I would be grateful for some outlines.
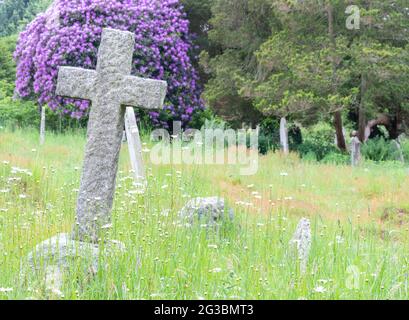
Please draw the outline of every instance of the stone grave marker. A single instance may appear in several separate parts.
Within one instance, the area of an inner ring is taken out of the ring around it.
[[[137,183],[145,183],[145,171],[143,162],[142,149],[142,145],[136,120],[134,109],[131,107],[127,107],[125,115],[125,128],[128,146],[131,163],[132,169]]]
[[[300,270],[303,275],[307,271],[307,267],[309,255],[311,247],[312,236],[311,235],[311,226],[310,219],[302,218],[299,223],[293,237],[290,242],[290,246],[296,248],[297,253],[300,264]]]
[[[359,139],[356,131],[355,130],[352,134],[351,147],[351,163],[353,167],[359,166],[361,159],[361,142]]]
[[[280,141],[282,148],[283,151],[285,155],[288,155],[289,153],[288,131],[286,118],[282,117],[280,123]]]
[[[63,269],[72,265],[72,261],[83,260],[90,264],[90,268],[95,272],[98,267],[98,259],[100,248],[100,236],[103,231],[110,226],[111,216],[123,129],[125,110],[125,106],[143,107],[149,109],[162,108],[166,94],[167,86],[165,81],[152,80],[131,76],[132,59],[135,42],[134,34],[129,32],[111,29],[103,29],[96,70],[88,70],[70,67],[60,67],[56,94],[60,96],[90,100],[92,104],[90,111],[87,136],[87,141],[80,190],[78,195],[76,224],[72,235],[62,234],[47,240],[37,246],[28,256],[29,265],[36,270],[43,268],[59,273]],[[122,252],[126,249],[123,244],[114,240],[104,242],[105,253],[110,254],[118,251]]]
[[[125,110],[124,106],[143,107],[149,109],[162,108],[166,94],[167,86],[166,82],[141,78],[130,75],[132,67],[132,59],[135,42],[134,34],[128,32],[111,29],[104,29],[98,55],[97,70],[88,70],[70,67],[60,67],[56,94],[60,96],[90,100],[92,104],[89,118],[85,156],[80,188],[77,205],[77,220],[75,234],[78,240],[98,243],[98,234],[101,227],[110,223],[122,136]]]

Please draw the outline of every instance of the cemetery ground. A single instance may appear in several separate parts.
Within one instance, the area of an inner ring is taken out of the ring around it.
[[[29,129],[12,131],[2,128],[0,132],[0,299],[409,299],[409,180],[408,169],[400,163],[364,163],[359,167],[324,165],[301,160],[295,155],[286,156],[272,153],[260,157],[259,172],[253,176],[240,176],[238,168],[233,166],[151,165],[145,153],[149,184],[145,192],[134,188],[126,143],[122,149],[113,214],[112,228],[107,228],[107,237],[123,242],[127,248],[124,253],[113,256],[100,256],[102,268],[91,278],[80,268],[74,268],[61,279],[45,279],[30,271],[26,258],[36,245],[49,238],[72,229],[85,145],[84,131],[55,135],[48,133],[45,145],[39,146],[38,132]],[[177,222],[177,213],[190,198],[207,196],[223,196],[235,212],[234,220],[215,230],[198,225],[190,227]],[[302,273],[289,243],[302,216],[311,219],[312,243],[306,274]],[[143,137],[145,150],[151,147],[147,137]],[[62,287],[52,286],[61,281]]]

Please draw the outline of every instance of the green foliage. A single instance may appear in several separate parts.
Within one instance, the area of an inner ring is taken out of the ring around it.
[[[252,99],[247,99],[244,84],[257,74],[257,66],[254,54],[262,42],[270,36],[275,19],[269,0],[238,0],[234,1],[224,0],[214,0],[211,7],[212,17],[209,22],[210,26],[209,36],[210,44],[206,51],[201,54],[201,65],[203,69],[210,77],[204,95],[205,100],[212,109],[235,127],[241,127],[242,122],[256,124],[262,119],[261,113],[255,110]]]
[[[0,100],[0,125],[5,126],[18,127],[22,128],[27,127],[39,127],[40,119],[38,110],[33,102],[27,101],[13,101],[11,97],[7,97]]]
[[[222,120],[217,118],[214,114],[211,109],[207,109],[203,110],[199,110],[194,113],[192,117],[192,121],[189,124],[190,127],[194,129],[201,129],[204,125],[205,127],[206,122],[211,121],[217,121]]]
[[[337,165],[350,165],[351,161],[350,155],[338,152],[331,152],[324,157],[321,162],[326,164]]]
[[[362,154],[366,159],[378,162],[383,161],[395,161],[399,159],[399,154],[396,145],[391,141],[389,141],[382,137],[372,139],[365,143],[362,147]]]
[[[408,138],[401,140],[401,146],[405,161],[408,162],[409,162],[409,140]]]
[[[0,38],[0,100],[1,98],[1,94],[7,93],[7,94],[11,95],[14,89],[9,85],[14,85],[16,68],[13,59],[13,53],[15,49],[16,43],[16,36],[11,36],[7,37]]]
[[[334,142],[334,130],[328,124],[324,123],[319,123],[308,130],[304,129],[303,132],[303,143],[298,146],[298,150],[301,156],[303,157],[307,155],[311,158],[314,153],[316,160],[320,161],[330,154],[338,152]]]
[[[0,36],[10,35],[23,29],[24,26],[29,23],[36,14],[44,10],[53,0],[4,0],[0,2]]]
[[[38,129],[40,125],[40,112],[37,105],[33,101],[18,100],[14,101],[11,97],[0,99],[0,126],[15,128],[34,128]],[[72,129],[86,128],[86,120],[79,120],[66,116],[61,116],[53,112],[47,108],[46,111],[46,123],[47,131],[62,132]]]

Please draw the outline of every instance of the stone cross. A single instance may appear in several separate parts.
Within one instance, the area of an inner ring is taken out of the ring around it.
[[[287,123],[286,118],[282,117],[280,123],[280,141],[284,154],[289,154],[289,149],[288,134]]]
[[[145,177],[145,173],[142,154],[142,146],[134,110],[132,107],[127,107],[125,115],[125,127],[127,140],[132,169],[135,176],[136,182],[144,183]]]
[[[351,147],[351,163],[353,167],[355,167],[359,165],[361,160],[361,142],[358,137],[356,132],[353,132],[352,134]]]
[[[132,68],[132,60],[135,43],[134,33],[110,29],[103,29],[96,70],[88,70],[71,67],[60,67],[56,94],[60,96],[90,100],[92,104],[90,111],[87,136],[87,141],[81,183],[77,205],[77,219],[74,235],[75,239],[97,243],[99,240],[101,227],[109,225],[111,216],[123,129],[125,110],[124,106],[136,106],[150,109],[161,108],[164,102],[167,86],[166,82],[141,78],[130,75]]]

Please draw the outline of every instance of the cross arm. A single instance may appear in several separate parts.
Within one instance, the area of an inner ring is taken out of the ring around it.
[[[132,76],[124,76],[122,87],[123,89],[121,96],[121,104],[127,106],[137,106],[142,107],[148,109],[162,109],[164,101],[166,96],[167,90],[167,85],[166,81],[146,79],[138,77]]]
[[[88,100],[92,100],[93,96],[94,88],[96,82],[97,76],[97,72],[93,70],[88,70],[80,68],[68,67],[60,67],[58,75],[58,80],[57,84],[56,95],[61,96]]]

